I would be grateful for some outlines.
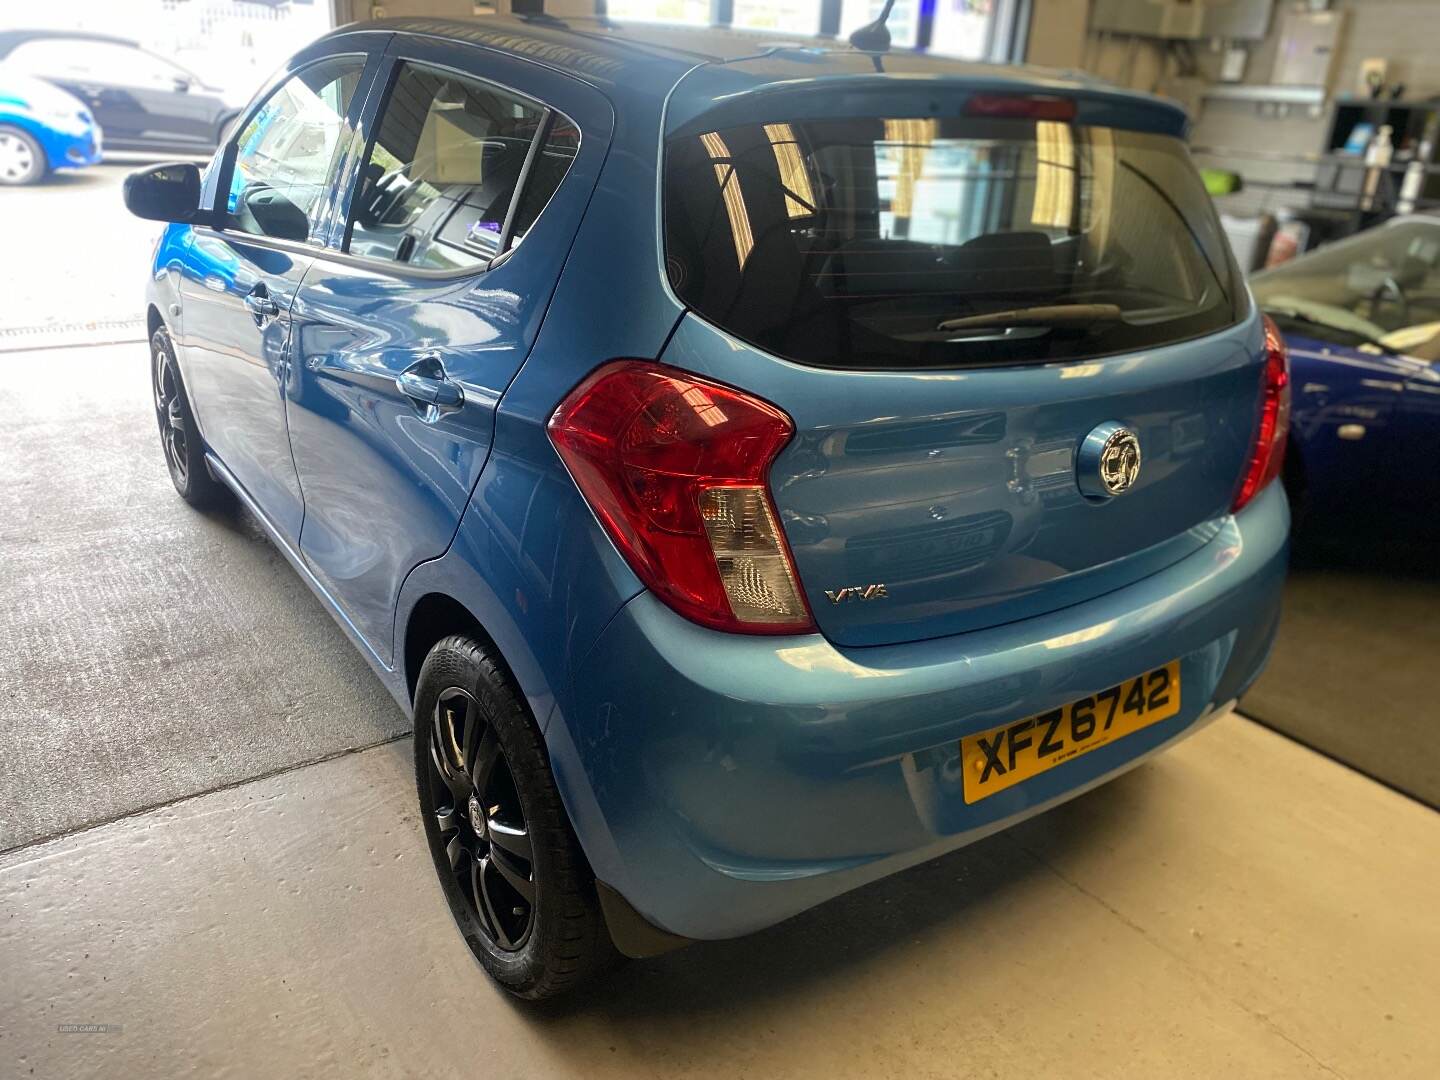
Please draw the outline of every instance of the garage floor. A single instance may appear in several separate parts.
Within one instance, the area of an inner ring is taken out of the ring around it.
[[[1389,552],[1372,537],[1327,545],[1309,544],[1295,550],[1286,590],[1282,630],[1266,671],[1242,701],[1241,711],[1440,809],[1440,713],[1434,701],[1433,669],[1440,652],[1440,572],[1431,552],[1408,550]]]
[[[493,988],[462,947],[439,892],[415,814],[409,748],[403,741],[209,794],[0,857],[1,1067],[6,1075],[66,1078],[105,1076],[867,1077],[1042,1076],[1431,1077],[1440,1054],[1440,938],[1436,819],[1431,811],[1249,722],[1230,716],[1135,773],[1021,828],[858,892],[747,940],[703,945],[619,970],[569,1006],[540,1009],[514,1004]],[[69,1033],[61,1025],[113,1025],[117,1030]]]
[[[463,949],[439,894],[415,813],[406,721],[328,617],[245,516],[197,516],[170,492],[149,411],[144,344],[69,347],[102,334],[67,323],[52,294],[25,307],[27,334],[0,341],[0,992],[0,1077],[571,1075],[581,1076],[1431,1076],[1440,1057],[1440,859],[1440,820],[1433,811],[1257,725],[1229,716],[1131,775],[1011,832],[857,892],[748,940],[703,945],[620,969],[576,1001],[539,1010],[498,995]],[[96,268],[97,310],[134,331],[145,247],[127,238]],[[83,198],[113,207],[122,170],[101,170]],[[78,244],[84,207],[45,227]]]
[[[0,791],[27,794],[0,802],[0,850],[387,738],[408,730],[408,721],[311,593],[246,514],[202,516],[177,499],[165,469],[148,390],[148,349],[139,343],[0,354],[0,457],[6,482],[0,496],[0,639],[8,643],[0,664],[0,725],[9,751],[0,756]]]

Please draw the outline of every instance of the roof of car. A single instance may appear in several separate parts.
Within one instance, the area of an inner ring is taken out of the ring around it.
[[[895,87],[898,80],[953,80],[984,87],[1083,95],[1160,116],[1156,126],[1183,130],[1187,118],[1179,106],[1150,96],[1116,88],[1082,73],[1016,65],[976,63],[900,49],[882,55],[860,52],[844,41],[730,29],[614,21],[601,18],[534,15],[457,18],[394,18],[351,24],[332,31],[327,38],[371,30],[417,35],[471,43],[529,59],[599,86],[623,86],[627,92],[665,98],[689,72],[702,69],[686,82],[686,101],[671,101],[672,112],[694,115],[716,101],[757,89],[822,85],[836,79],[862,79]]]
[[[27,41],[49,39],[78,40],[101,42],[135,48],[139,47],[135,40],[107,34],[84,31],[37,29],[0,30],[0,59],[7,55],[17,47]]]

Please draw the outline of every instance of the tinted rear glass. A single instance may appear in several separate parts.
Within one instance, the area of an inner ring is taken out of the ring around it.
[[[844,367],[957,367],[1066,360],[1154,347],[1223,329],[1244,314],[1244,292],[1208,196],[1182,142],[1171,137],[1043,120],[945,118],[891,119],[875,118],[750,124],[671,139],[666,152],[664,197],[668,272],[678,295],[705,318],[763,349],[803,362]]]

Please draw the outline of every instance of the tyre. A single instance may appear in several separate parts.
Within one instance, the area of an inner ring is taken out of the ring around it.
[[[152,396],[166,464],[177,493],[195,508],[208,508],[224,504],[230,497],[229,489],[212,477],[204,460],[204,446],[192,414],[168,331],[162,326],[151,337]]]
[[[48,171],[48,162],[43,149],[35,139],[22,129],[9,125],[0,125],[0,184],[11,185],[21,185],[35,183],[42,179]]]
[[[415,750],[418,792],[426,836],[446,898],[464,939],[487,972],[505,989],[524,999],[545,1000],[567,991],[608,963],[615,954],[600,910],[593,876],[581,851],[555,785],[542,738],[511,678],[484,646],[467,636],[451,636],[436,644],[423,664],[415,696]]]

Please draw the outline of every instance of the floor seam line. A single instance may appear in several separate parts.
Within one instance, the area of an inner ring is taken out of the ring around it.
[[[13,854],[78,835],[122,821],[257,782],[275,778],[302,769],[326,763],[386,746],[410,737],[414,729],[409,730],[363,745],[345,748],[314,758],[291,764],[163,801],[149,804],[66,830],[62,830],[29,840],[11,847],[0,849],[0,860]]]

